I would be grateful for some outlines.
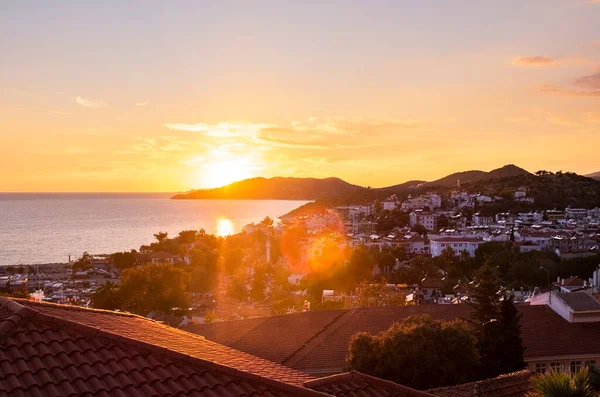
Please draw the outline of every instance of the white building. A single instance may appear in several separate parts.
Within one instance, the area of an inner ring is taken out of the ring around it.
[[[481,215],[481,213],[477,213],[473,215],[472,220],[473,225],[478,226],[487,226],[493,223],[494,219],[490,216]]]
[[[495,200],[492,197],[484,195],[478,195],[476,198],[477,201],[480,202],[492,202]]]
[[[431,209],[440,208],[442,203],[441,196],[436,193],[429,193],[429,194],[416,197],[409,196],[408,200],[403,202],[401,205],[401,209],[405,211],[421,209],[428,207]]]
[[[538,212],[529,212],[527,213],[518,213],[518,220],[522,222],[533,223],[538,223],[543,221],[543,214]]]
[[[577,219],[575,220],[587,218],[588,214],[588,210],[587,209],[577,208],[566,208],[565,211],[565,217],[568,219]]]
[[[413,227],[419,224],[425,227],[426,230],[432,231],[436,230],[437,225],[437,220],[438,216],[435,214],[420,210],[415,210],[409,214],[410,226]]]
[[[441,255],[444,249],[451,247],[455,254],[458,255],[463,251],[468,252],[470,256],[474,256],[476,250],[481,244],[486,242],[482,238],[474,237],[441,237],[430,239],[430,249],[432,257],[436,257]]]
[[[399,200],[395,194],[391,196],[382,201],[382,209],[384,210],[391,211],[395,209],[400,205]]]

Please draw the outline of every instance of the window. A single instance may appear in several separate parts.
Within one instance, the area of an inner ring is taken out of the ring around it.
[[[586,360],[584,364],[586,367],[593,368],[595,367],[595,360],[588,360],[587,362]]]
[[[573,373],[578,372],[581,368],[581,361],[571,361],[570,368],[570,372]]]
[[[562,366],[560,362],[551,362],[549,365],[551,371],[560,372],[562,371]]]
[[[536,363],[535,366],[535,372],[538,373],[545,373],[546,371],[546,364],[544,363]]]

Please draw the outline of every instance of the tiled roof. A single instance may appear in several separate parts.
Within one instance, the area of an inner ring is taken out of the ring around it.
[[[251,352],[263,358],[281,357],[287,355],[283,363],[292,368],[305,372],[317,374],[330,374],[339,372],[343,369],[350,339],[356,333],[362,331],[376,333],[386,330],[395,322],[415,314],[429,314],[434,318],[451,320],[460,317],[468,317],[470,308],[465,305],[424,305],[414,306],[364,308],[342,311],[316,311],[290,315],[274,316],[270,322],[268,317],[244,333],[241,326],[236,324],[236,328],[242,332],[231,346],[243,351]],[[216,333],[212,324],[208,326],[204,325],[193,327],[188,330],[210,338],[215,337]],[[229,324],[247,321],[246,319],[231,322],[221,323],[218,327],[225,327]],[[273,353],[281,347],[285,353]]]
[[[462,243],[460,242],[469,243],[480,243],[484,242],[482,238],[478,237],[440,237],[436,238],[431,238],[430,241],[434,241],[440,243]]]
[[[444,397],[525,397],[530,389],[530,378],[533,374],[526,370],[503,375],[496,378],[453,386],[434,389],[427,391],[435,396]]]
[[[313,392],[300,386],[309,376],[198,337],[137,316],[110,312],[0,298],[0,396],[212,396],[317,396]]]
[[[321,375],[338,373],[343,371],[351,337],[358,332],[364,331],[374,334],[386,330],[395,322],[401,321],[410,315],[428,314],[437,319],[449,320],[469,317],[470,308],[466,305],[438,305],[431,304],[417,306],[362,308],[347,311],[324,328],[319,321],[311,321],[304,317],[317,316],[322,312],[309,312],[302,317],[278,316],[287,321],[267,322],[267,318],[251,329],[252,337],[244,339],[244,331],[236,337],[246,340],[244,344],[231,344],[240,350],[249,351],[263,358],[272,357],[278,345],[272,341],[286,339],[279,335],[287,335],[287,340],[283,342],[285,353],[294,352],[283,361],[283,365],[314,375]],[[525,359],[545,357],[600,354],[600,322],[584,323],[570,323],[545,305],[538,306],[518,305],[518,309],[522,314],[522,337],[525,348]],[[192,330],[202,334],[206,328],[201,326]],[[298,331],[300,323],[304,325],[302,332]],[[302,323],[294,321],[298,318],[302,318]],[[236,324],[237,329],[242,329],[241,324]],[[211,338],[211,334],[206,332],[207,338]],[[263,357],[263,348],[266,353]]]
[[[239,350],[254,354],[273,362],[282,363],[318,333],[325,329],[346,311],[341,310],[334,310],[330,311],[320,311],[288,314],[245,320],[239,320],[190,326],[184,329],[202,335],[211,340],[225,344]]]
[[[521,331],[523,343],[526,348],[524,355],[526,361],[533,358],[582,355],[600,355],[600,322],[571,323],[564,319],[549,307],[544,305],[534,306],[517,306],[523,315],[521,322]]]
[[[567,292],[563,293],[557,293],[557,296],[562,300],[570,307],[575,311],[600,311],[600,302],[588,293],[584,292]]]
[[[572,276],[574,277],[570,277],[564,280],[564,286],[583,286],[585,282],[585,281],[580,278],[576,276]]]
[[[339,397],[433,397],[434,395],[429,393],[420,391],[385,380],[354,371],[344,373],[321,378],[309,381],[304,383],[305,387]]]

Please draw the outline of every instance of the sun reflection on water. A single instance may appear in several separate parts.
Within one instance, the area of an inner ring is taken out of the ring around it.
[[[235,229],[234,228],[234,224],[230,219],[226,218],[219,218],[217,219],[216,230],[216,235],[222,237],[234,234]]]

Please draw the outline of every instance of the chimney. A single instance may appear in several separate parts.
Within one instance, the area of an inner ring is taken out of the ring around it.
[[[565,286],[564,285],[565,279],[561,279],[561,285]]]

